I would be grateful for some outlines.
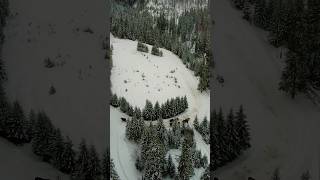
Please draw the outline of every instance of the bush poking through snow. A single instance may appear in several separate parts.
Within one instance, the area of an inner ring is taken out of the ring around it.
[[[56,93],[56,88],[55,90],[54,86],[51,86],[49,90],[49,95],[52,95]]]
[[[44,61],[44,64],[46,68],[52,68],[56,65],[55,64],[50,58],[46,58]]]
[[[163,56],[163,54],[161,50],[158,50],[160,49],[156,46],[153,46],[152,49],[151,54],[152,54],[156,56],[161,56],[159,57]]]
[[[137,47],[137,51],[148,53],[148,47],[144,44],[140,42],[138,42]]]
[[[82,31],[88,33],[93,34],[94,33],[92,29],[89,27],[86,28]]]

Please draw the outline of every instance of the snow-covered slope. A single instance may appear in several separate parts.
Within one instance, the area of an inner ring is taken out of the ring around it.
[[[128,40],[111,37],[111,44],[113,48],[113,67],[111,71],[111,76],[112,92],[117,94],[117,95],[125,97],[130,104],[143,108],[147,99],[151,101],[153,104],[157,101],[162,104],[168,99],[178,96],[187,96],[189,107],[186,112],[181,116],[186,117],[190,117],[192,121],[197,114],[200,122],[201,122],[204,116],[209,117],[210,107],[210,92],[201,93],[197,90],[198,78],[193,75],[193,72],[186,68],[178,57],[168,50],[162,49],[163,53],[163,57],[154,56],[150,53],[152,46],[148,45],[149,53],[144,53],[137,51],[137,41]],[[177,82],[175,84],[175,77]]]
[[[210,106],[210,92],[201,93],[197,90],[198,80],[193,74],[193,72],[186,68],[178,57],[168,50],[162,49],[163,53],[163,57],[154,56],[150,52],[152,47],[148,44],[149,53],[144,53],[137,51],[137,41],[116,38],[111,35],[111,44],[113,48],[113,67],[111,71],[111,76],[112,92],[120,96],[125,97],[128,102],[132,105],[144,108],[146,99],[150,100],[153,104],[157,101],[162,104],[168,99],[178,96],[187,96],[189,107],[186,112],[178,116],[182,118],[190,117],[192,122],[196,114],[201,122],[205,115],[209,118]],[[125,133],[125,123],[121,121],[120,117],[128,117],[117,109],[110,107],[111,131],[110,144],[111,142],[111,156],[114,160],[116,169],[118,171],[120,178],[125,179],[139,178],[143,175],[135,169],[135,163],[138,146],[126,140]],[[198,149],[210,159],[210,146],[205,144],[200,134],[195,131],[195,140]],[[204,169],[196,169],[193,179],[199,179]],[[168,152],[177,158],[181,154],[180,150],[171,150]],[[165,126],[169,126],[168,120],[164,120]]]
[[[216,0],[214,3],[214,15],[215,25],[214,29],[215,39],[214,52],[217,73],[223,75],[225,79],[224,87],[217,85],[213,105],[217,108],[224,107],[226,111],[231,107],[237,108],[240,103],[244,105],[251,128],[252,142],[252,148],[247,153],[238,160],[217,171],[217,175],[224,180],[242,180],[250,176],[260,180],[269,180],[272,172],[275,168],[279,167],[282,180],[298,180],[304,171],[309,170],[313,179],[320,179],[319,169],[320,153],[319,142],[320,130],[320,108],[317,107],[304,97],[300,96],[293,100],[278,90],[278,84],[281,73],[282,64],[283,60],[279,59],[279,52],[268,44],[265,37],[265,34],[242,19],[240,12],[232,8],[228,0]]]
[[[7,180],[24,180],[29,179],[31,180],[38,176],[39,177],[52,179],[56,179],[60,176],[60,180],[66,180],[70,177],[59,172],[50,165],[42,161],[31,152],[31,148],[27,145],[22,147],[13,145],[13,144],[1,138],[0,141],[0,179]]]
[[[105,52],[102,48],[102,42],[106,36],[106,1],[102,0],[86,1],[88,0],[32,0],[28,1],[14,0],[10,0],[10,10],[12,15],[8,19],[8,23],[5,29],[6,40],[3,49],[3,58],[6,63],[9,80],[6,86],[8,95],[10,100],[19,100],[27,112],[32,108],[36,110],[43,109],[53,121],[54,125],[62,130],[63,134],[71,136],[76,146],[82,137],[96,146],[98,151],[103,151],[105,147],[106,141],[105,131],[106,125],[106,85],[107,77],[106,73]],[[49,58],[58,65],[50,69],[44,67],[44,59]],[[55,86],[56,94],[50,96],[48,92],[51,85]],[[93,33],[83,31],[87,29],[91,29]]]

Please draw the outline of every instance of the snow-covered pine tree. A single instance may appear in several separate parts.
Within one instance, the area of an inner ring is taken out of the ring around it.
[[[202,155],[201,151],[197,150],[196,151],[194,157],[194,161],[193,159],[194,163],[194,167],[196,168],[198,168],[202,167],[201,162]]]
[[[88,173],[90,179],[98,180],[101,179],[102,171],[101,167],[100,162],[99,156],[94,146],[92,145],[91,144],[89,151],[89,169],[87,169]]]
[[[26,118],[23,110],[21,106],[18,101],[15,101],[13,104],[12,110],[11,110],[9,118],[7,122],[6,129],[7,138],[13,142],[17,144],[21,144],[22,143],[27,142],[28,138],[26,132],[25,133],[26,123]]]
[[[129,105],[127,113],[128,116],[132,117],[134,114],[134,110],[132,106],[130,105]]]
[[[33,109],[31,109],[28,117],[28,121],[26,131],[26,133],[29,139],[28,138],[28,142],[32,142],[31,141],[33,137],[35,132],[34,128],[36,123],[36,115]]]
[[[251,18],[252,14],[251,16],[251,10],[249,0],[244,0],[244,7],[242,11],[243,11],[243,18],[248,21],[251,22]]]
[[[105,176],[104,175],[104,179],[102,180],[110,180],[108,179],[113,180],[120,180],[120,178],[115,169],[114,163],[112,158],[111,160],[110,158],[110,177]],[[109,174],[107,175],[109,176]]]
[[[138,119],[142,118],[142,116],[140,108],[136,107],[134,109],[134,116],[138,117],[136,118]]]
[[[272,180],[280,180],[280,173],[278,168],[276,168],[273,173],[271,179]]]
[[[6,95],[4,89],[2,85],[2,83],[0,83],[0,136],[6,137],[6,130],[8,129],[7,124],[9,117],[10,113],[10,109],[9,104],[7,100]]]
[[[129,106],[128,102],[127,101],[124,97],[120,97],[122,98],[119,98],[120,109],[123,113],[127,113]]]
[[[194,128],[198,131],[200,130],[198,130],[199,128],[199,123],[197,115],[196,114],[195,119],[193,123]]]
[[[178,169],[179,179],[184,180],[189,180],[192,175],[194,174],[192,154],[190,145],[187,140],[184,140],[182,147],[182,152],[180,158]]]
[[[244,150],[252,146],[250,144],[250,139],[249,128],[247,123],[246,116],[244,113],[243,106],[241,105],[236,115],[235,120],[236,118],[235,127],[238,134],[239,140],[239,144],[242,150]]]
[[[163,168],[162,170],[163,158],[161,152],[161,147],[156,143],[152,143],[149,150],[147,152],[147,158],[145,164],[146,169],[145,167],[144,179],[147,180],[161,180],[162,178],[162,174]]]
[[[73,170],[75,167],[75,158],[76,154],[74,150],[73,149],[73,144],[70,138],[67,136],[64,141],[63,143],[64,149],[63,147],[62,157],[60,163],[60,170],[65,173],[68,174],[70,174]]]
[[[205,170],[200,179],[201,180],[210,180],[210,170],[209,165]]]
[[[256,0],[255,4],[254,15],[253,19],[256,26],[260,27],[261,28],[265,29],[267,24],[266,19],[267,15],[266,14],[266,0]]]
[[[158,121],[158,122],[156,126],[156,135],[161,143],[164,145],[165,149],[168,149],[168,137],[167,130],[164,125],[162,118],[161,117]]]
[[[309,171],[304,172],[301,176],[301,180],[310,180],[311,178]]]
[[[113,175],[111,173],[112,169],[111,171],[111,165],[114,171],[114,165],[111,158],[110,157],[109,149],[107,149],[103,154],[102,163],[101,161],[102,173],[102,180],[110,180],[110,179],[112,180]]]
[[[239,148],[238,142],[239,144],[238,136],[237,132],[236,132],[234,119],[233,110],[231,109],[228,115],[227,120],[225,136],[226,138],[226,147],[228,160],[231,161],[235,159],[238,156],[240,147]]]
[[[90,160],[89,162],[90,157],[89,152],[86,143],[87,142],[83,139],[82,139],[79,145],[79,152],[76,159],[75,166],[71,175],[71,179],[74,180],[85,180],[90,179],[88,172],[89,166]]]
[[[110,101],[110,104],[115,107],[119,107],[119,102],[118,98],[116,94],[113,94]]]
[[[146,100],[145,108],[144,108],[142,113],[144,120],[154,120],[152,119],[153,117],[154,111],[152,103],[148,100]]]
[[[174,178],[176,175],[176,169],[171,156],[170,153],[168,157],[167,174],[168,174],[170,178]]]
[[[63,166],[62,161],[63,161],[65,157],[63,156],[64,146],[64,140],[61,134],[61,133],[60,129],[55,129],[52,133],[52,138],[50,138],[50,153],[52,153],[52,163],[56,168],[60,170],[62,167]]]
[[[154,117],[155,115],[154,119],[157,120],[161,117],[160,106],[158,101],[156,101],[154,108]]]
[[[204,136],[208,136],[209,134],[209,123],[207,118],[206,115],[200,125],[201,132],[200,133]]]

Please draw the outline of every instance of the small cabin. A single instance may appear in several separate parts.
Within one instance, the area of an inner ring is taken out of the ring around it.
[[[126,118],[121,117],[121,120],[124,122],[126,122]]]

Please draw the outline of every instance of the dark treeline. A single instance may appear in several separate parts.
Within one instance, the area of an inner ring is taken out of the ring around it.
[[[289,93],[293,99],[299,93],[311,93],[315,90],[320,90],[320,0],[264,0],[233,0],[237,7],[243,10],[244,14],[244,18],[252,22],[257,26],[269,32],[269,42],[276,47],[282,46],[287,48],[285,65],[279,85],[279,89]]]
[[[232,108],[225,119],[225,117],[221,109],[216,113],[215,109],[211,115],[210,132],[211,130],[210,137],[210,142],[211,146],[210,157],[211,170],[214,171],[218,168],[234,160],[245,150],[251,147],[250,142],[250,137],[249,128],[247,123],[246,116],[244,113],[242,106],[241,105],[239,109],[234,116]]]
[[[157,102],[153,105],[149,100],[146,100],[145,108],[141,110],[139,107],[134,107],[128,103],[126,99],[123,97],[119,97],[115,94],[113,94],[111,98],[110,104],[115,107],[120,107],[120,110],[124,113],[131,117],[135,116],[138,118],[143,117],[144,120],[150,120],[152,121],[160,119],[160,118],[165,119],[173,117],[178,115],[184,112],[188,107],[188,103],[187,98],[186,96],[182,97],[178,97],[169,99],[164,103],[160,105],[157,100]]]
[[[201,91],[206,91],[209,87],[209,78],[210,74],[209,69],[209,65],[212,55],[209,45],[210,38],[209,37],[210,32],[208,30],[208,15],[207,8],[199,9],[191,8],[190,10],[183,12],[181,16],[177,17],[171,17],[164,12],[161,13],[157,16],[153,16],[145,7],[141,6],[133,7],[126,5],[127,1],[121,1],[122,3],[118,1],[112,1],[113,5],[112,6],[111,33],[120,38],[124,38],[134,40],[136,40],[170,50],[171,51],[181,58],[186,67],[194,71],[195,75],[200,77],[200,81],[197,88]],[[194,48],[194,52],[190,51]]]
[[[137,170],[143,172],[143,179],[161,180],[165,177],[169,177],[173,179],[189,179],[194,173],[194,168],[206,168],[208,165],[208,160],[206,156],[201,154],[202,151],[196,150],[196,145],[194,139],[194,133],[192,129],[186,126],[181,126],[178,122],[174,122],[171,128],[167,129],[165,127],[162,119],[158,121],[156,125],[151,124],[147,126],[142,119],[134,116],[132,119],[127,121],[126,132],[126,137],[130,140],[138,144],[139,144],[140,150],[137,156],[136,163],[135,163]],[[179,164],[176,168],[171,155],[166,157],[167,152],[171,149],[177,149],[179,148],[183,149],[180,158]],[[204,174],[204,179],[209,176]]]

